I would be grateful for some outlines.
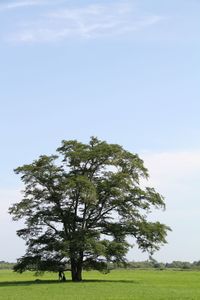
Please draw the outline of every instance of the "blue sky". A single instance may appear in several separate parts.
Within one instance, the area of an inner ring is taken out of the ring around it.
[[[200,40],[199,36],[200,24],[199,16],[200,2],[196,0],[140,1],[120,1],[20,0],[5,1],[0,2],[0,80],[1,84],[0,95],[1,102],[0,119],[1,144],[0,197],[0,226],[5,229],[0,231],[1,242],[0,259],[14,260],[24,252],[23,242],[14,234],[19,225],[12,222],[6,211],[10,204],[20,199],[19,191],[22,187],[19,178],[13,174],[13,168],[31,161],[41,154],[53,154],[62,139],[77,139],[87,143],[90,136],[94,135],[113,143],[119,143],[129,150],[137,153],[143,158],[151,176],[149,183],[156,187],[166,198],[167,210],[163,213],[154,213],[153,217],[159,219],[172,227],[173,231],[168,238],[169,244],[161,249],[155,256],[158,260],[200,260],[200,242],[197,238],[199,225],[200,201],[199,183],[200,179],[200,147],[199,130],[200,92],[199,88],[200,74]],[[148,257],[133,249],[128,258],[138,260]]]

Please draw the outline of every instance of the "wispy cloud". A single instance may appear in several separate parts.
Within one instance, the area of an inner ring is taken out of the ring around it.
[[[26,0],[22,1],[16,1],[8,2],[5,4],[0,4],[0,11],[12,10],[14,9],[26,7],[33,6],[43,5],[48,3],[47,1],[37,0]]]
[[[60,40],[71,38],[77,38],[88,39],[100,37],[108,37],[129,34],[143,29],[159,22],[162,18],[156,15],[149,15],[137,11],[132,3],[128,1],[128,2],[109,3],[104,5],[98,4],[85,5],[75,7],[68,4],[62,5],[62,8],[52,11],[47,11],[40,15],[39,15],[31,21],[26,21],[24,25],[20,26],[18,31],[13,34],[12,39],[19,42],[44,42]],[[14,4],[20,6],[39,4],[39,1],[24,1]]]

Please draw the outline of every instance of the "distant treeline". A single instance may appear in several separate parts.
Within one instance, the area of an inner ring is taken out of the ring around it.
[[[145,269],[149,268],[162,269],[199,269],[200,271],[200,261],[189,262],[179,261],[173,261],[170,263],[166,263],[158,262],[154,259],[150,259],[150,260],[138,262],[132,261],[134,262],[128,262],[127,267],[131,269]]]
[[[0,269],[2,270],[3,269],[4,270],[9,269],[13,269],[14,263],[4,262],[6,261],[0,261]]]
[[[185,269],[183,270],[190,269],[199,269],[200,271],[200,261],[189,262],[179,261],[174,261],[170,263],[166,263],[158,262],[155,259],[151,258],[151,259],[144,261],[134,261],[128,262],[125,264],[118,264],[110,263],[109,266],[109,270],[122,268],[133,269],[153,269],[151,268],[163,270],[166,269]],[[0,270],[13,269],[15,263],[11,263],[3,261],[0,261]]]

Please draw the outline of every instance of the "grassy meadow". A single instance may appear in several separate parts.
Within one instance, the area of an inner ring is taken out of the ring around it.
[[[200,272],[196,271],[181,271],[165,270],[161,271],[155,270],[115,270],[110,273],[105,275],[94,271],[90,272],[84,272],[84,281],[80,283],[71,283],[70,276],[66,271],[67,283],[58,283],[56,274],[49,273],[39,277],[35,277],[30,271],[23,274],[17,274],[9,270],[0,270],[0,300],[59,300],[69,299],[72,300],[99,300],[104,299],[108,300],[117,299],[131,300],[135,299],[156,300],[173,300],[177,299],[184,300],[195,300],[200,299]]]

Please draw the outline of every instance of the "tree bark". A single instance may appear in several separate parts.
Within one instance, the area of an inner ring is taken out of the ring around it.
[[[71,271],[72,281],[77,282],[83,281],[82,280],[82,261],[76,261],[76,260],[72,258],[71,261]]]

